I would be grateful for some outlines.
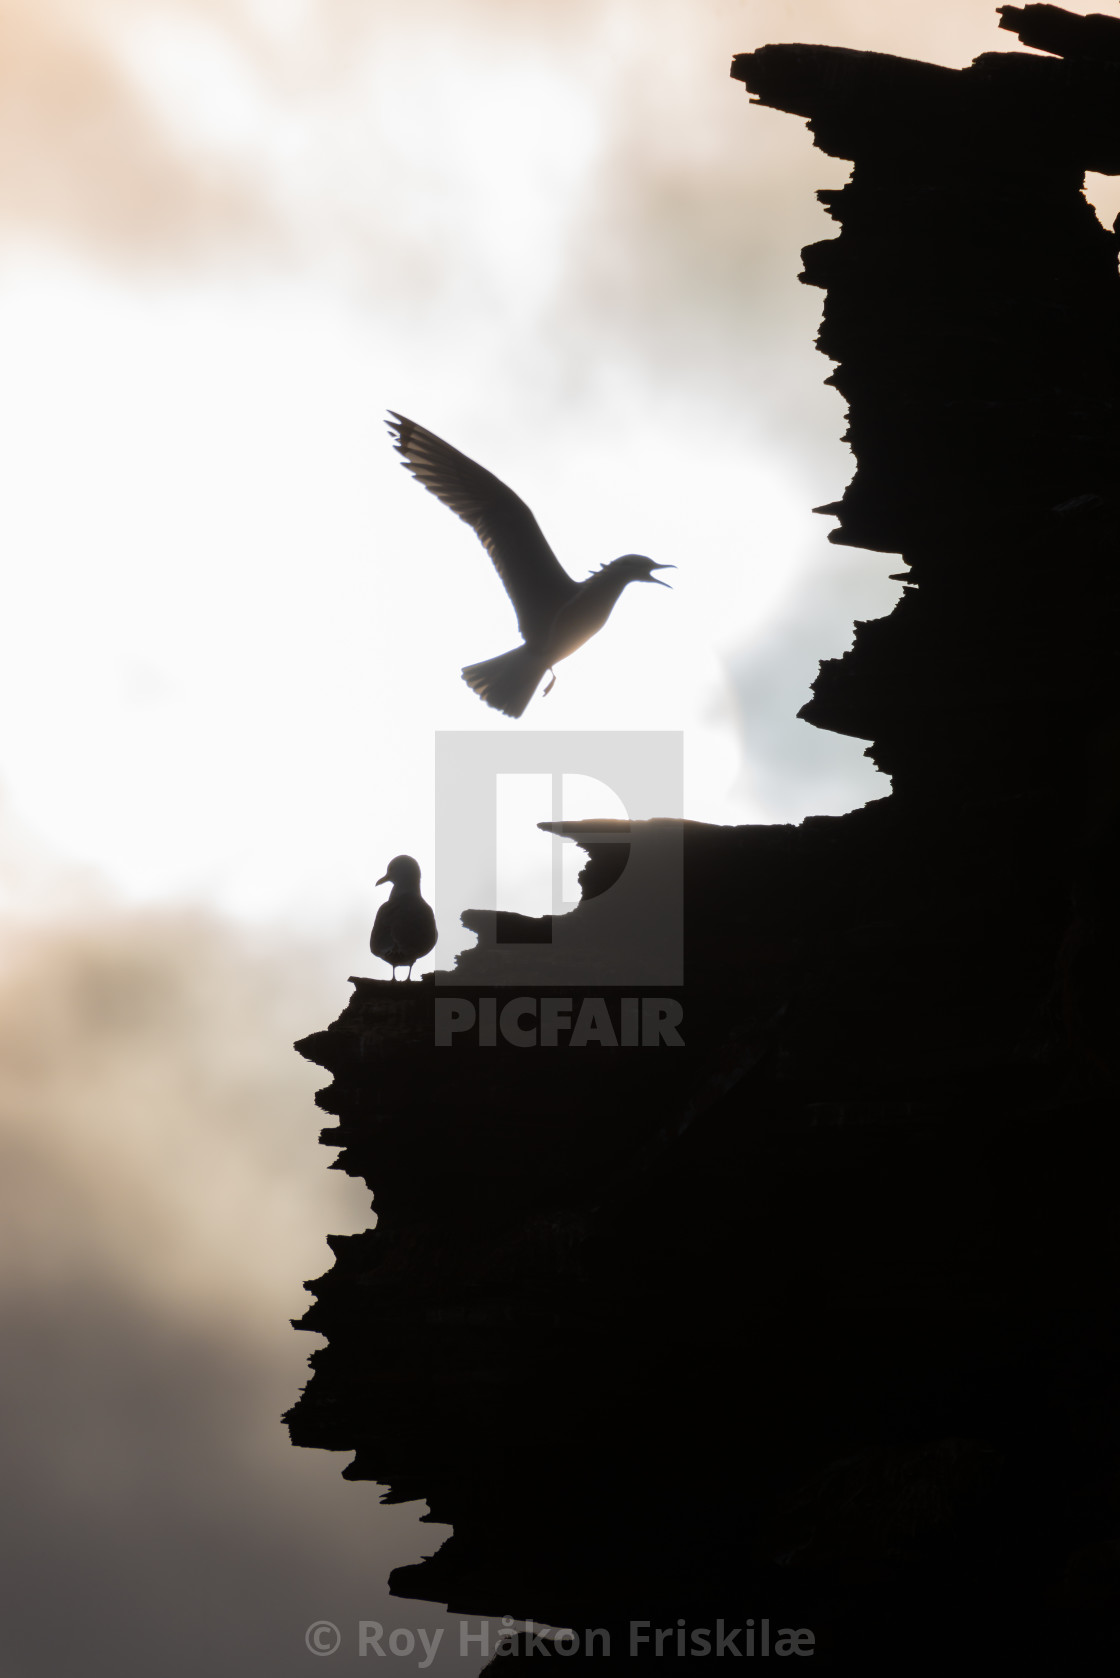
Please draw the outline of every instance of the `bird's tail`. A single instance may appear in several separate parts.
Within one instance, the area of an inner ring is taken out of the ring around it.
[[[539,656],[522,646],[494,658],[465,667],[462,671],[463,679],[472,690],[489,705],[512,717],[520,717],[533,696],[546,668]]]

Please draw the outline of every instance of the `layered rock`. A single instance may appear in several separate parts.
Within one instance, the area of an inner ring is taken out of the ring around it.
[[[634,1621],[673,1631],[634,1659],[680,1658],[675,1632],[715,1626],[810,1628],[817,1659],[838,1672],[942,1673],[965,1653],[1011,1670],[1082,1671],[1114,1641],[1120,1495],[1116,1080],[1116,838],[1120,759],[1114,682],[1120,302],[1115,243],[1081,196],[1084,168],[1120,170],[1120,60],[1111,23],[1034,6],[1003,9],[1003,24],[1069,57],[988,54],[965,72],[822,47],[772,46],[736,60],[733,72],[759,100],[808,118],[819,146],[855,162],[851,185],[825,196],[842,234],[805,252],[805,280],[827,287],[821,342],[848,403],[857,470],[832,538],[902,556],[907,588],[891,617],[859,628],[851,654],[823,665],[805,719],[866,740],[895,791],[852,815],[775,828],[683,826],[684,985],[601,984],[601,902],[626,850],[659,843],[657,825],[571,824],[589,857],[565,949],[586,940],[587,982],[535,983],[537,1044],[463,1030],[437,1041],[447,995],[494,1019],[523,992],[518,941],[547,965],[548,923],[472,922],[505,949],[497,985],[492,949],[421,985],[360,980],[342,1018],[299,1046],[335,1080],[317,1099],[338,1121],[322,1138],[373,1191],[377,1228],[331,1242],[336,1258],[301,1325],[328,1337],[290,1419],[293,1442],[356,1453],[346,1475],[382,1482],[391,1500],[423,1497],[455,1533],[431,1560],[395,1572],[393,1589],[459,1610],[606,1631],[624,1656]],[[662,999],[680,1009],[679,1038],[642,1041],[642,1004]],[[602,1002],[610,1029],[572,1041],[588,999]]]

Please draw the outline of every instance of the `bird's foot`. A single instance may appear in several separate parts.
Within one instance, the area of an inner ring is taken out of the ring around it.
[[[548,683],[543,691],[542,697],[546,697],[552,690],[556,683],[556,677],[555,672],[551,671],[551,666],[550,669],[551,679]]]

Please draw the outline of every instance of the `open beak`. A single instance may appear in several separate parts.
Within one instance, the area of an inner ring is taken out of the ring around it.
[[[661,579],[652,576],[645,580],[652,583],[656,583],[661,586],[672,587],[668,583]],[[656,564],[651,568],[656,569],[676,569],[676,565],[667,564]]]

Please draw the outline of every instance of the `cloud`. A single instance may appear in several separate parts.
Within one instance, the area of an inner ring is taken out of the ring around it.
[[[324,1025],[347,995],[329,952],[275,936],[250,936],[211,917],[182,913],[122,913],[101,902],[70,923],[5,928],[0,986],[0,1339],[5,1349],[0,1401],[0,1470],[5,1488],[0,1666],[25,1678],[53,1678],[82,1669],[125,1677],[305,1673],[304,1627],[324,1617],[346,1628],[347,1643],[331,1670],[355,1671],[357,1620],[449,1627],[439,1609],[390,1602],[385,1581],[392,1567],[436,1548],[446,1531],[416,1525],[424,1505],[379,1509],[375,1488],[341,1481],[345,1458],[291,1449],[280,1416],[299,1394],[316,1337],[293,1332],[288,1321],[308,1304],[301,1282],[330,1266],[325,1233],[368,1223],[366,1190],[329,1171],[311,1091],[323,1076],[294,1055],[291,1038]]]
[[[786,235],[814,213],[803,191],[810,147],[793,119],[748,112],[743,90],[727,78],[731,54],[773,38],[813,38],[874,47],[975,51],[998,44],[986,0],[952,0],[930,17],[895,18],[867,0],[771,0],[746,8],[729,0],[570,0],[416,0],[408,7],[372,0],[0,0],[0,223],[65,236],[108,256],[190,262],[205,254],[254,251],[282,264],[313,259],[357,275],[375,294],[467,296],[478,308],[502,282],[493,265],[525,239],[535,246],[564,229],[563,282],[570,310],[606,303],[607,328],[626,327],[613,295],[625,295],[637,321],[655,317],[672,330],[664,354],[709,360],[702,321],[790,297]]]
[[[380,1509],[375,1487],[341,1481],[342,1457],[291,1448],[279,1416],[298,1390],[302,1345],[265,1347],[216,1323],[171,1318],[119,1290],[75,1272],[61,1288],[0,1302],[6,1376],[0,1394],[0,1467],[5,1483],[1,1657],[4,1671],[26,1678],[57,1678],[77,1672],[113,1673],[115,1678],[195,1678],[201,1670],[222,1678],[253,1672],[296,1678],[308,1671],[304,1628],[324,1617],[345,1628],[346,1641],[331,1671],[362,1672],[355,1652],[360,1618],[433,1629],[452,1624],[435,1606],[392,1602],[384,1584],[390,1568],[436,1549],[447,1529],[417,1526],[423,1504]],[[457,1655],[455,1630],[444,1639]]]
[[[241,159],[202,154],[177,138],[171,126],[155,112],[113,48],[113,28],[129,21],[129,10],[111,0],[92,0],[78,7],[72,0],[0,0],[0,224],[10,231],[67,238],[100,253],[136,260],[185,261],[216,245],[249,245],[278,238],[278,228],[266,200]]]
[[[4,1287],[50,1293],[78,1274],[171,1312],[236,1324],[245,1331],[301,1310],[303,1278],[326,1268],[326,1230],[367,1221],[365,1193],[325,1171],[330,1159],[316,1144],[319,1120],[312,1099],[318,1075],[291,1050],[292,1040],[332,1018],[346,998],[346,986],[328,973],[328,951],[275,934],[242,932],[198,912],[122,913],[104,907],[63,925],[8,929],[0,993],[0,1146],[4,1153],[2,1234]]]
[[[727,675],[733,702],[733,721],[742,745],[743,764],[738,788],[762,820],[780,821],[799,820],[804,813],[837,814],[890,793],[890,781],[863,756],[865,743],[823,731],[797,718],[796,712],[809,699],[820,661],[842,656],[852,643],[852,616],[875,617],[889,612],[901,589],[884,576],[883,558],[832,548],[820,564],[802,574],[790,595],[786,609],[728,660]]]
[[[360,902],[366,849],[402,848],[381,826],[380,777],[408,776],[402,809],[424,824],[430,727],[488,723],[456,676],[462,662],[505,645],[507,605],[470,536],[401,476],[375,418],[382,403],[412,413],[515,483],[573,571],[634,547],[681,563],[670,633],[680,641],[687,598],[696,634],[662,690],[677,725],[702,735],[706,675],[734,638],[795,606],[806,571],[836,565],[822,525],[800,511],[838,498],[851,471],[839,396],[822,385],[830,366],[812,347],[822,296],[796,283],[802,244],[833,232],[812,194],[845,168],[815,152],[800,120],[753,106],[728,73],[732,52],[783,36],[925,51],[1005,45],[985,0],[950,0],[934,13],[824,0],[571,0],[412,0],[0,0],[11,51],[0,69],[42,152],[42,179],[0,146],[0,226],[34,226],[120,264],[110,276],[71,259],[6,263],[4,546],[19,557],[5,689],[21,716],[5,752],[4,775],[21,810],[57,845],[94,854],[132,889],[225,891],[224,902],[287,903],[340,882]],[[624,680],[600,690],[616,719],[649,707],[652,642],[624,647],[611,628]],[[450,589],[423,656],[408,636],[369,642],[375,613],[428,620],[434,575]],[[564,707],[595,668],[590,648],[548,704]],[[119,699],[141,664],[154,672],[145,706]],[[392,703],[396,726],[370,747],[365,718]],[[138,286],[156,261],[175,284]],[[33,651],[26,625],[51,624]]]
[[[552,321],[561,334],[558,355],[609,387],[620,375],[670,386],[677,402],[683,394],[741,416],[764,408],[767,434],[822,462],[838,429],[835,410],[815,395],[828,367],[812,352],[822,294],[797,285],[801,246],[837,233],[814,199],[817,189],[844,183],[849,165],[816,151],[802,119],[750,104],[743,86],[729,78],[731,56],[775,40],[815,41],[965,64],[980,52],[1009,47],[989,0],[951,0],[936,8],[884,7],[879,0],[758,0],[750,5],[683,6],[676,0],[614,1],[582,20],[599,59],[597,107],[603,127],[598,158],[567,230],[565,264],[557,276]]]

